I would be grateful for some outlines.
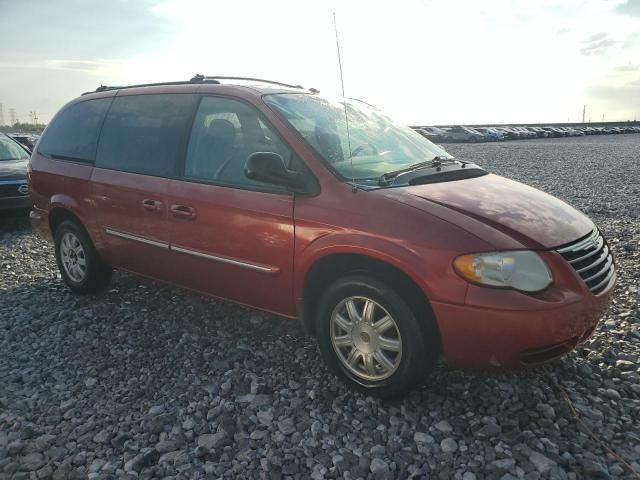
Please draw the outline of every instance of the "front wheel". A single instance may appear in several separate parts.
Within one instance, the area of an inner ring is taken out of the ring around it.
[[[405,392],[424,381],[437,362],[440,350],[439,334],[434,320],[430,315],[416,316],[416,308],[411,308],[408,302],[387,285],[374,278],[362,275],[355,275],[336,280],[324,293],[319,302],[317,322],[318,340],[323,357],[331,370],[355,388],[384,397],[393,397]]]

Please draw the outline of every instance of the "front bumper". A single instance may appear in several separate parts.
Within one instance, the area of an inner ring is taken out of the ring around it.
[[[594,295],[557,252],[542,252],[543,257],[553,271],[554,284],[546,290],[538,294],[529,295],[511,290],[501,290],[469,285],[465,305],[431,302],[440,329],[445,357],[450,366],[509,369],[546,362],[565,354],[589,337],[606,311],[613,288],[615,277],[600,294]]]
[[[29,209],[32,205],[31,198],[27,195],[16,197],[0,197],[0,210]]]

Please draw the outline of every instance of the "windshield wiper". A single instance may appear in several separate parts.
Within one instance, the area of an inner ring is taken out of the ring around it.
[[[388,172],[379,177],[378,182],[379,186],[385,186],[390,184],[390,181],[400,175],[424,168],[433,167],[440,167],[443,160],[450,160],[441,156],[436,156],[431,160],[414,164],[399,170]]]

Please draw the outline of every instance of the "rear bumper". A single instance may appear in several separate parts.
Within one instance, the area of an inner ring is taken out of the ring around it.
[[[47,211],[35,207],[30,213],[30,221],[33,228],[41,237],[49,241],[53,241]]]
[[[0,197],[0,210],[26,209],[31,208],[32,204],[31,199],[27,194],[26,196],[12,197]]]
[[[432,302],[432,307],[437,319],[441,334],[444,354],[451,367],[470,367],[510,369],[547,362],[565,354],[590,337],[607,308],[613,289],[614,279],[605,290],[594,296],[574,271],[566,269],[561,273],[555,268],[559,259],[553,254],[548,254],[547,260],[554,271],[554,285],[541,294],[527,295],[515,291],[491,289],[470,285],[464,305]]]

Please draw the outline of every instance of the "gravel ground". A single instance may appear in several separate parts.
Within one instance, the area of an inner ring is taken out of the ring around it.
[[[620,461],[604,449],[603,444],[640,470],[640,316],[638,306],[640,234],[639,176],[640,134],[472,145],[451,145],[447,148],[462,159],[473,160],[492,171],[527,183],[571,202],[594,219],[611,242],[618,264],[619,280],[613,303],[590,342],[550,366],[502,376],[439,369],[424,387],[401,400],[383,401],[350,392],[325,370],[313,340],[305,337],[296,323],[225,304],[184,291],[119,273],[107,292],[93,296],[71,295],[57,273],[51,245],[36,237],[22,218],[0,216],[0,480],[31,478],[368,478],[451,478],[467,480],[487,478],[633,478]],[[584,424],[577,422],[561,392],[566,391]],[[585,426],[596,431],[603,445],[590,438]]]

